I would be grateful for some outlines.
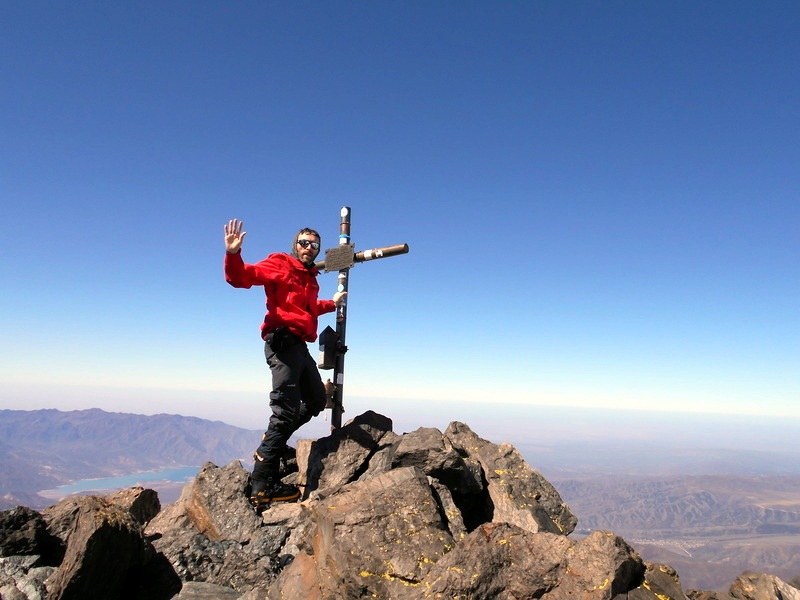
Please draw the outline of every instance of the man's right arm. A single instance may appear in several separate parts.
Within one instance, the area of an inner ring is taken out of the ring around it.
[[[241,249],[246,232],[242,232],[243,222],[237,219],[231,219],[228,224],[224,225],[224,240],[226,248],[226,253],[231,254],[237,254],[241,252]]]
[[[225,279],[231,286],[239,288],[249,288],[254,284],[248,279],[252,279],[247,276],[247,272],[240,252],[232,253],[226,251],[224,263],[224,269]]]
[[[249,288],[253,285],[248,280],[244,263],[241,254],[241,248],[246,232],[242,232],[243,222],[237,219],[233,219],[224,225],[224,241],[226,250],[224,266],[225,280],[234,287],[243,288]]]

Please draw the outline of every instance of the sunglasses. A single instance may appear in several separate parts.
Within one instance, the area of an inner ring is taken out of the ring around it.
[[[303,249],[310,247],[315,250],[318,250],[320,246],[319,242],[305,239],[300,239],[296,241]]]

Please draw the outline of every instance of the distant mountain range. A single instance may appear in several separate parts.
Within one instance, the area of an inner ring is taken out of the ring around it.
[[[53,502],[39,496],[35,492],[83,479],[114,476],[179,466],[200,466],[208,460],[222,466],[237,458],[249,459],[261,433],[198,418],[163,414],[149,416],[108,412],[98,409],[67,411],[49,409],[30,411],[0,410],[0,509],[21,505],[40,509]]]
[[[516,446],[534,469],[542,469],[578,518],[578,531],[605,529],[613,531],[633,544],[646,560],[678,565],[685,587],[701,589],[720,588],[745,569],[774,573],[789,582],[800,576],[800,479],[796,467],[790,469],[791,455],[764,464],[762,475],[695,475],[704,458],[699,453],[692,475],[665,472],[662,465],[645,451],[578,444],[553,446],[549,452],[522,444]],[[44,410],[26,411],[0,410],[0,510],[22,505],[38,510],[55,502],[36,493],[80,480],[124,475],[181,466],[199,466],[209,461],[221,466],[239,458],[249,469],[252,451],[263,431],[238,428],[218,421],[166,414],[148,416],[107,412],[99,409],[75,411]],[[159,492],[162,502],[172,502],[183,485],[176,484],[173,498]],[[748,464],[745,472],[758,472],[758,464]]]
[[[755,535],[800,535],[800,476],[779,476],[739,477],[727,475],[708,475],[664,478],[620,477],[602,482],[594,481],[561,481],[558,488],[564,496],[576,498],[571,507],[582,515],[582,527],[588,529],[609,529],[639,538],[674,538],[678,532],[690,532],[694,538]],[[626,510],[613,510],[624,506]]]
[[[634,545],[648,561],[668,563],[680,572],[684,585],[690,588],[722,589],[732,577],[748,569],[776,574],[788,581],[797,580],[800,573],[800,475],[741,476],[727,475],[651,477],[618,475],[578,479],[551,480],[579,519],[578,530],[584,532],[600,529],[613,531]]]

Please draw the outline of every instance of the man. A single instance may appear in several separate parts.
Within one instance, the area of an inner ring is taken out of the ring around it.
[[[331,300],[319,300],[318,270],[313,264],[320,250],[321,235],[311,229],[303,229],[294,237],[291,254],[275,253],[255,264],[245,264],[240,253],[245,234],[242,221],[232,219],[224,228],[226,281],[236,288],[249,288],[261,284],[265,290],[267,311],[261,327],[261,335],[265,342],[265,354],[272,376],[272,391],[270,395],[271,416],[267,430],[254,456],[250,501],[257,510],[274,501],[290,501],[298,499],[301,491],[295,486],[284,484],[279,477],[279,463],[291,434],[323,410],[326,402],[325,389],[315,362],[309,353],[306,343],[317,340],[318,315],[335,311],[347,292],[337,292]]]

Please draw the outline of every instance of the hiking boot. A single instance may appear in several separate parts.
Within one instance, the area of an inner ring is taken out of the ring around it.
[[[257,486],[255,481],[253,484],[253,490],[250,496],[250,501],[255,509],[263,508],[274,502],[290,502],[299,499],[301,495],[300,489],[293,485],[285,484],[279,480],[275,482],[267,482],[266,486]],[[263,487],[263,489],[258,489],[258,487]]]

